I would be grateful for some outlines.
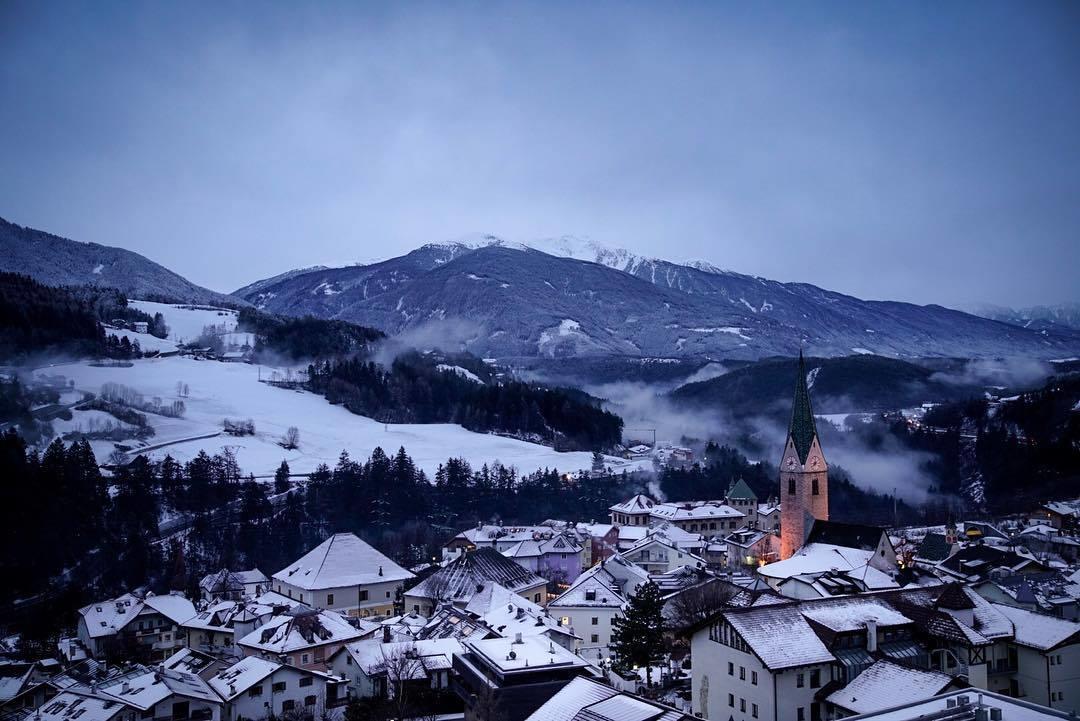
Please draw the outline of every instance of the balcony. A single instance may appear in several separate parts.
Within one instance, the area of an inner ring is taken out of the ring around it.
[[[988,674],[992,676],[1014,674],[1018,671],[1017,659],[996,659],[987,663]]]

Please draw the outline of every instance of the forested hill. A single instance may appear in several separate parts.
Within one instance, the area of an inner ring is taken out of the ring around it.
[[[17,225],[0,218],[0,271],[20,273],[51,286],[88,285],[116,288],[129,298],[170,302],[208,303],[233,307],[248,305],[242,300],[203,288],[137,253],[120,248],[75,241],[38,230]]]

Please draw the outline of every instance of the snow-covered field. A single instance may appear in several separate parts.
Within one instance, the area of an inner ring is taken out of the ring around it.
[[[333,466],[344,449],[354,458],[365,459],[377,445],[392,454],[402,445],[430,478],[439,464],[451,456],[465,458],[475,467],[498,460],[525,473],[544,468],[574,471],[591,467],[591,454],[583,452],[559,453],[548,447],[488,434],[474,433],[452,424],[384,424],[352,413],[312,393],[282,389],[259,382],[259,366],[175,357],[135,361],[131,368],[95,368],[84,362],[54,366],[47,373],[74,379],[76,389],[98,393],[103,383],[116,382],[136,389],[148,399],[159,397],[165,402],[176,400],[176,382],[187,383],[190,395],[182,399],[188,409],[182,420],[147,414],[157,434],[143,445],[153,448],[172,441],[178,442],[149,451],[148,455],[158,459],[167,453],[184,462],[203,450],[213,454],[226,446],[233,448],[243,471],[260,476],[271,475],[283,459],[288,462],[293,472],[309,472],[322,462]],[[222,434],[212,438],[184,440],[221,431],[224,418],[254,420],[256,436],[235,437]],[[295,450],[282,449],[277,443],[288,427],[296,425],[300,433],[300,447]],[[93,441],[94,452],[102,463],[114,449],[111,441]],[[613,469],[636,468],[641,462],[633,464],[615,457],[608,460]],[[79,427],[84,411],[77,411],[65,430]],[[262,375],[267,378],[273,369],[263,366]]]
[[[278,388],[258,381],[286,369],[173,357],[135,360],[133,367],[91,367],[87,361],[43,368],[44,375],[62,375],[74,381],[76,390],[99,393],[103,383],[114,382],[136,389],[148,401],[158,397],[165,405],[177,399],[177,382],[188,386],[183,419],[146,414],[157,435],[144,442],[126,441],[156,459],[168,454],[181,461],[192,459],[202,449],[212,454],[227,446],[234,450],[243,472],[271,476],[283,459],[293,472],[308,473],[324,462],[333,467],[343,449],[356,459],[366,459],[377,445],[392,455],[401,445],[431,478],[439,464],[452,457],[463,457],[476,467],[497,461],[526,473],[549,467],[568,472],[591,467],[591,454],[583,452],[557,452],[548,447],[494,435],[472,432],[454,424],[383,424],[329,404],[323,397],[307,392]],[[234,310],[195,310],[144,301],[130,301],[133,306],[148,313],[162,313],[170,330],[168,342],[128,331],[109,330],[139,340],[143,348],[174,348],[176,343],[196,338],[206,325],[218,325],[239,341]],[[53,425],[57,432],[96,428],[105,420],[98,411],[74,411],[74,419]],[[223,433],[223,419],[254,420],[255,436],[234,437]],[[288,451],[277,444],[289,426],[296,426],[300,433],[300,448]],[[115,449],[112,441],[91,441],[99,462],[104,462]],[[616,470],[644,468],[648,463],[611,457],[607,464]],[[463,368],[447,366],[445,370],[481,380]]]

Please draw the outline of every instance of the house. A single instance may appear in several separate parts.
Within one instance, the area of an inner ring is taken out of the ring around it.
[[[727,569],[733,572],[752,570],[763,564],[776,561],[779,553],[779,538],[771,532],[750,527],[745,529],[735,531],[724,538],[726,565]]]
[[[759,506],[757,496],[745,481],[740,478],[731,485],[725,497],[725,504],[744,514],[746,526],[750,528],[761,528],[759,516]]]
[[[254,656],[249,656],[222,670],[207,680],[208,684],[225,703],[226,711],[223,721],[234,721],[273,718],[289,718],[302,713],[317,719],[322,712],[341,705],[347,701],[344,681],[327,673],[301,668]]]
[[[468,638],[496,638],[500,635],[465,612],[450,605],[444,605],[429,619],[427,624],[416,633],[416,640],[447,638],[454,638],[461,640]]]
[[[550,525],[528,526],[479,525],[463,531],[452,538],[443,548],[443,560],[452,560],[466,552],[481,548],[491,548],[500,552],[504,552],[523,542],[542,542],[551,540],[562,533],[564,529],[557,529]]]
[[[810,544],[817,543],[872,552],[874,556],[874,567],[887,572],[896,568],[897,562],[896,551],[885,529],[879,527],[816,519],[813,524],[805,543]]]
[[[112,698],[93,696],[88,694],[65,691],[58,694],[35,710],[28,710],[22,721],[71,721],[76,718],[80,721],[134,721],[141,718],[141,712]]]
[[[582,566],[583,548],[572,540],[565,534],[561,533],[548,538],[537,540],[522,540],[501,551],[503,555],[529,570],[546,579],[554,585],[565,585],[581,574]]]
[[[142,667],[137,668],[100,684],[92,692],[94,696],[112,700],[136,709],[141,719],[186,719],[192,721],[222,721],[223,701],[209,686],[206,681],[194,674],[160,667],[153,670]]]
[[[583,659],[552,642],[535,637],[464,640],[464,653],[454,654],[452,686],[465,703],[465,721],[498,718],[502,721],[522,721],[577,676],[598,671]]]
[[[586,570],[562,595],[548,603],[548,611],[557,618],[561,627],[568,629],[581,640],[576,642],[576,650],[583,657],[591,661],[598,662],[611,657],[610,644],[614,617],[619,615],[639,585],[648,582],[649,576],[646,571],[616,554],[609,559]]]
[[[149,325],[147,321],[135,321],[131,323],[132,330],[137,333],[147,333]]]
[[[246,597],[255,597],[270,589],[270,581],[258,568],[245,571],[231,571],[224,569],[204,577],[200,582],[199,587],[204,601],[231,600],[238,601]]]
[[[862,590],[877,590],[900,587],[890,574],[887,564],[888,556],[882,557],[878,550],[868,550],[822,543],[811,543],[802,547],[790,558],[761,566],[757,570],[757,575],[766,581],[772,589],[784,594],[798,594],[791,597],[804,598],[812,597],[808,592],[818,596],[810,584],[809,592],[805,578],[815,579],[830,573],[842,572],[857,580]],[[788,584],[784,582],[796,577],[805,577],[798,583]],[[897,573],[894,565],[890,572]]]
[[[1051,526],[1056,529],[1076,529],[1080,520],[1080,499],[1047,503],[1042,508],[1046,518]]]
[[[195,615],[195,607],[184,596],[147,594],[144,598],[129,593],[110,600],[90,604],[80,609],[77,631],[78,640],[91,656],[99,658],[124,652],[137,652],[151,659],[162,659],[185,644],[181,624]]]
[[[464,608],[465,612],[482,625],[502,637],[512,637],[519,634],[525,637],[540,636],[572,651],[580,639],[570,628],[551,616],[549,611],[498,584],[489,582],[472,597]]]
[[[463,608],[475,594],[488,582],[494,582],[542,606],[547,600],[546,580],[504,556],[494,548],[480,548],[462,555],[434,573],[404,594],[406,609],[428,617],[444,602],[449,602]]]
[[[1014,574],[992,573],[989,579],[974,584],[972,588],[993,603],[1027,609],[1073,621],[1080,619],[1080,583],[1075,583],[1058,571],[1049,571],[1044,573]]]
[[[746,526],[748,515],[720,501],[691,501],[689,502],[672,502],[655,504],[651,510],[650,517],[654,523],[664,521],[690,532],[713,533],[733,530]],[[750,512],[756,516],[756,509]]]
[[[618,533],[615,553],[621,553],[639,542],[648,535],[650,531],[650,527],[646,526],[623,525],[625,526],[616,526]]]
[[[338,533],[333,535],[296,561],[273,575],[273,587],[276,592],[314,607],[335,611],[351,617],[391,616],[405,581],[415,576],[351,533]]]
[[[999,691],[1008,690],[1009,694],[1073,715],[1080,713],[1080,623],[1053,617],[1010,606],[994,604],[994,608],[1012,622],[1014,634],[1001,668],[1002,674],[1008,674],[1008,685],[1001,679]]]
[[[327,659],[343,645],[374,633],[378,627],[374,622],[356,619],[357,626],[353,626],[341,615],[332,611],[306,610],[298,611],[294,610],[272,618],[251,633],[237,640],[236,645],[245,656],[257,656],[279,661],[289,665],[312,669],[324,668]]]
[[[629,499],[609,507],[611,523],[618,526],[649,526],[652,509],[656,504],[648,495],[638,494]]]
[[[585,552],[582,559],[582,569],[587,568],[617,552],[619,537],[619,528],[613,524],[593,523],[579,523],[574,525],[574,530],[585,540],[584,546]]]
[[[1010,551],[983,544],[973,544],[960,549],[944,560],[938,563],[934,568],[943,576],[971,583],[979,582],[990,578],[996,570],[1004,575],[1018,574],[1041,573],[1049,570],[1042,564],[1033,558]]]
[[[701,557],[679,548],[662,535],[656,534],[645,537],[621,554],[625,560],[640,567],[650,574],[659,574],[668,572],[683,566],[698,566],[703,567],[707,564]]]
[[[277,604],[268,604],[256,601],[245,601],[225,600],[212,603],[182,625],[187,647],[219,655],[240,655],[235,646],[235,640],[248,635],[275,615],[290,610],[302,610],[308,607],[293,601],[289,606]],[[269,595],[265,595],[261,598],[269,599]]]
[[[328,666],[336,676],[346,679],[349,698],[385,698],[396,693],[395,687],[401,684],[409,684],[436,691],[449,690],[453,654],[465,652],[462,644],[454,638],[383,643],[382,639],[371,639],[347,644],[329,659]]]
[[[642,697],[616,689],[583,676],[573,679],[528,717],[525,721],[574,721],[586,719],[594,721],[689,721],[692,717],[676,709]]]
[[[834,693],[849,686],[880,660],[927,672],[935,671],[985,690],[999,668],[996,649],[1013,637],[1013,624],[995,607],[964,586],[949,584],[937,587],[905,589],[859,595],[775,603],[722,610],[691,630],[693,711],[705,718],[747,721],[755,718],[776,721],[823,719],[830,713],[828,698],[832,696],[836,714],[852,712]]]

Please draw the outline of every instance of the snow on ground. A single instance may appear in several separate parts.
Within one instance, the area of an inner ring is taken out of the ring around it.
[[[73,431],[87,433],[113,427],[130,428],[130,424],[120,421],[106,412],[97,410],[76,410],[72,410],[73,417],[71,421],[57,418],[50,421],[54,431],[58,436]]]
[[[439,364],[435,367],[440,371],[445,372],[451,372],[471,381],[483,384],[482,380],[472,372],[465,368],[455,365]]]
[[[851,349],[854,353],[862,355],[872,355],[875,353],[872,351],[864,348],[858,347],[854,347]]]
[[[229,309],[194,310],[174,305],[144,301],[130,300],[129,305],[152,316],[156,313],[161,312],[169,328],[168,339],[176,343],[191,342],[200,336],[204,327],[209,325],[224,326],[226,331],[232,331],[237,326],[237,312]]]
[[[260,366],[174,357],[136,360],[129,368],[93,367],[84,362],[49,367],[48,373],[74,379],[76,389],[98,393],[104,382],[116,382],[135,388],[147,398],[159,397],[167,403],[175,399],[178,380],[188,384],[190,396],[183,398],[187,411],[184,418],[176,419],[146,414],[157,435],[142,444],[154,449],[147,454],[156,459],[168,454],[181,461],[191,460],[202,449],[212,454],[227,446],[233,448],[243,472],[270,477],[282,460],[287,460],[293,472],[307,473],[323,462],[333,467],[343,449],[356,459],[366,459],[377,445],[391,455],[402,445],[431,479],[438,465],[452,456],[464,458],[475,467],[497,460],[526,474],[545,467],[567,472],[591,468],[590,452],[557,452],[550,448],[500,436],[471,432],[452,424],[384,424],[353,414],[313,393],[277,388],[258,381]],[[223,418],[253,419],[257,435],[236,437],[221,434],[213,438],[191,439],[222,431]],[[277,442],[290,425],[299,428],[300,448],[291,451],[281,448]],[[644,468],[649,462],[630,462],[610,456],[607,463],[616,471]],[[99,462],[104,462],[115,447],[108,441],[91,441]],[[274,369],[262,367],[262,376],[267,378]]]
[[[107,335],[114,336],[121,338],[127,337],[131,342],[138,341],[140,348],[143,352],[152,351],[159,351],[164,352],[176,350],[177,346],[176,342],[158,338],[148,333],[139,333],[129,330],[106,327],[105,331]]]
[[[869,423],[874,419],[874,414],[870,413],[864,413],[855,412],[851,413],[823,414],[816,414],[815,417],[826,421],[842,431],[848,431],[853,430],[852,421],[856,421],[864,423]]]

